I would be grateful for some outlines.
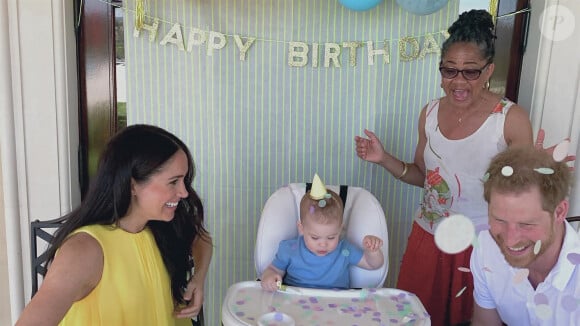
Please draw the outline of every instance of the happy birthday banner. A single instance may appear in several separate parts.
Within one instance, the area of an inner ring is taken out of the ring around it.
[[[308,65],[314,68],[322,67],[327,68],[331,67],[340,68],[344,63],[340,56],[346,51],[348,66],[353,67],[357,66],[358,52],[358,47],[366,51],[367,64],[371,66],[375,64],[375,57],[382,58],[383,64],[391,64],[391,43],[397,40],[385,40],[376,44],[372,41],[346,41],[340,42],[310,43],[295,41],[274,41],[287,44],[288,48],[286,55],[288,65],[292,67],[304,67]],[[150,23],[137,20],[133,33],[134,38],[144,37],[147,33],[148,40],[152,43],[157,42],[160,37],[159,45],[166,46],[173,46],[180,51],[191,52],[194,47],[206,47],[206,56],[211,56],[228,45],[228,39],[232,38],[239,53],[239,61],[245,61],[249,51],[258,38],[249,36],[244,37],[238,34],[230,35],[216,31],[185,27],[178,23],[171,23],[171,28],[161,36],[160,25],[161,19],[154,17],[149,17]],[[435,37],[441,34],[446,39],[450,34],[443,30],[435,33],[431,33],[420,36],[407,36],[398,40],[397,46],[400,61],[407,62],[424,58],[428,54],[440,55],[440,46]],[[262,39],[260,41],[273,41]]]
[[[385,40],[377,42],[371,41],[345,41],[341,42],[309,43],[297,41],[285,41],[261,39],[250,36],[243,37],[237,34],[231,35],[212,30],[203,30],[199,28],[189,28],[179,23],[166,21],[157,17],[153,17],[145,14],[142,1],[137,1],[135,11],[123,6],[124,12],[132,12],[135,16],[135,24],[133,36],[137,38],[143,34],[148,33],[149,42],[157,42],[161,22],[172,26],[162,37],[158,45],[171,45],[182,51],[192,52],[193,47],[206,46],[206,55],[211,56],[217,51],[227,46],[229,38],[233,39],[235,45],[239,51],[239,61],[245,61],[249,51],[256,40],[263,41],[284,43],[288,45],[286,64],[292,67],[304,67],[309,65],[314,68],[323,67],[327,68],[332,67],[338,68],[342,67],[343,63],[340,57],[343,52],[347,52],[348,66],[353,67],[357,66],[358,53],[357,49],[362,48],[366,52],[367,64],[372,66],[375,62],[375,57],[381,57],[384,64],[391,64],[391,43],[396,42],[399,56],[399,61],[406,62],[424,58],[427,54],[440,54],[440,46],[435,37],[439,35],[443,36],[443,41],[450,36],[445,29],[435,32],[417,36],[407,36],[400,39]],[[497,0],[490,0],[490,11],[496,20],[501,18],[515,15],[529,11],[529,8],[497,17]],[[145,22],[146,18],[149,22]]]

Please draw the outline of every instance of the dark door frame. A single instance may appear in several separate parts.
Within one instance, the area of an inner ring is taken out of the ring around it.
[[[79,172],[81,191],[83,198],[88,188],[90,178],[96,169],[97,159],[109,138],[115,133],[117,129],[115,58],[114,7],[106,2],[95,0],[76,0],[77,6],[80,10],[81,14],[77,37],[78,46],[79,84],[79,130],[80,138],[79,161]],[[112,3],[122,3],[119,1],[112,1]]]

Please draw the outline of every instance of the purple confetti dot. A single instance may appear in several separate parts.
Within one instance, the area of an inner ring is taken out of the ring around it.
[[[310,306],[308,305],[302,305],[302,308],[305,310],[309,310],[310,308]]]
[[[241,311],[237,311],[239,312],[236,312],[236,316],[241,317],[245,315],[245,313]]]
[[[329,302],[328,307],[332,308],[336,308],[337,306],[338,305],[334,303],[330,303]]]
[[[313,297],[310,297],[309,300],[311,303],[318,303],[318,302],[317,298]]]
[[[283,319],[283,315],[280,313],[276,313],[274,316],[274,320],[278,321],[282,321]]]
[[[301,304],[307,303],[308,302],[304,299],[300,299],[298,302]]]
[[[396,319],[390,319],[389,321],[392,323],[398,323],[398,320]]]
[[[352,315],[355,317],[357,317],[357,318],[362,316],[362,314],[360,313],[356,313]]]
[[[377,322],[381,322],[381,319],[379,318],[372,318],[372,320]]]
[[[406,294],[405,293],[401,293],[397,295],[397,297],[402,299],[406,297]]]
[[[544,294],[543,293],[539,293],[534,296],[534,302],[537,306],[538,305],[542,304],[549,305],[549,301],[548,297]]]
[[[241,301],[237,301],[236,304],[238,305],[242,305],[246,302],[243,300],[239,300]]]
[[[480,233],[481,231],[485,231],[490,229],[490,228],[489,224],[480,224],[475,227],[476,234]]]
[[[576,265],[580,265],[580,254],[578,253],[570,253],[567,255],[567,259],[573,264]]]
[[[571,295],[567,295],[562,298],[561,303],[563,309],[569,312],[571,312],[575,311],[578,307],[578,300],[572,296]]]
[[[381,313],[379,312],[375,312],[374,311],[373,316],[377,317],[381,315]]]

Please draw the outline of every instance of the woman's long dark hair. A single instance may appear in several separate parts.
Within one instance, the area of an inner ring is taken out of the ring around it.
[[[441,57],[444,58],[450,46],[459,42],[474,43],[478,45],[482,56],[484,58],[489,62],[493,62],[495,51],[495,44],[494,24],[493,19],[490,13],[484,10],[474,10],[476,9],[462,13],[459,17],[448,29],[450,36],[443,44],[442,47]]]
[[[178,303],[184,303],[182,290],[187,286],[187,275],[192,266],[190,258],[193,240],[198,236],[205,237],[209,235],[203,224],[203,206],[199,197],[192,187],[195,171],[193,160],[187,146],[177,137],[161,128],[149,125],[133,125],[122,130],[110,140],[100,159],[97,172],[85,198],[79,207],[66,216],[66,222],[57,230],[48,250],[49,263],[53,260],[56,252],[71,233],[82,226],[97,224],[118,226],[119,220],[126,215],[131,201],[131,180],[141,183],[146,181],[154,174],[180,149],[186,154],[188,162],[188,172],[183,180],[189,196],[181,200],[176,209],[174,217],[170,222],[160,221],[151,221],[147,223],[153,234],[165,265],[171,279],[171,287],[174,300]]]

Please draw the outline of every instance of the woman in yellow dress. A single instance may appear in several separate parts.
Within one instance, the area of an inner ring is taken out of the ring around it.
[[[79,207],[67,216],[66,222],[56,233],[48,252],[50,265],[42,285],[20,316],[17,325],[191,325],[191,319],[199,314],[203,301],[204,283],[212,253],[212,239],[203,224],[203,207],[200,199],[191,186],[194,175],[194,164],[187,146],[174,135],[160,128],[148,125],[134,125],[123,130],[110,141],[99,163],[97,174],[85,199]],[[194,263],[195,271],[191,274]]]

